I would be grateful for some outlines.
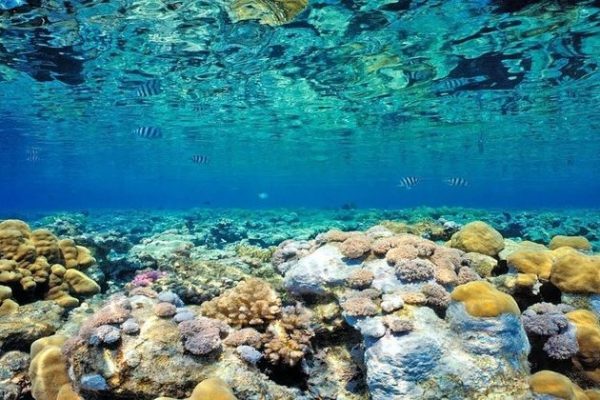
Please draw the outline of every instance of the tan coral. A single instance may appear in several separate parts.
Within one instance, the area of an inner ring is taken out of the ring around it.
[[[576,335],[579,347],[579,351],[573,360],[576,366],[583,371],[586,376],[596,384],[600,384],[600,322],[596,315],[590,311],[584,310],[576,310],[566,314],[568,320],[576,326]]]
[[[386,258],[387,262],[391,265],[395,265],[402,260],[412,260],[418,258],[418,251],[416,247],[412,245],[408,244],[403,244],[389,250],[386,254]]]
[[[31,381],[31,393],[35,400],[56,400],[60,391],[62,386],[69,383],[67,368],[67,364],[61,350],[61,345],[65,342],[66,337],[56,335],[39,339],[32,344],[30,354],[32,359],[29,370],[29,374]]]
[[[550,281],[555,285],[563,292],[574,293],[579,293],[600,294],[600,256],[589,256],[569,247],[561,247],[553,251],[555,259],[552,269]]]
[[[384,257],[388,251],[395,247],[399,244],[399,239],[396,237],[385,237],[374,240],[371,245],[371,249],[376,256],[380,257]]]
[[[45,229],[38,229],[31,232],[31,239],[35,247],[38,256],[44,256],[48,262],[52,264],[61,262],[61,251],[59,247],[59,242],[57,237],[52,234],[49,230]]]
[[[540,278],[546,280],[550,278],[554,261],[554,256],[552,251],[545,249],[544,250],[530,251],[525,250],[523,251],[517,251],[511,254],[507,258],[507,263],[521,273],[528,274],[535,274]]]
[[[370,270],[363,268],[359,268],[354,270],[350,273],[346,279],[346,282],[349,287],[358,289],[362,289],[366,288],[370,286],[374,279],[374,274]]]
[[[453,234],[450,241],[450,246],[468,252],[475,252],[490,256],[497,256],[500,251],[504,248],[504,243],[502,235],[489,225],[481,221],[475,221],[466,225],[459,231]]]
[[[367,236],[360,234],[362,235],[355,235],[350,237],[340,244],[340,249],[341,253],[346,257],[352,259],[357,259],[362,257],[370,252],[371,246],[371,242]]]
[[[505,293],[501,292],[488,282],[484,281],[476,281],[458,286],[452,291],[451,296],[452,300],[462,302],[470,315],[477,317],[496,317],[504,313],[511,313],[516,315],[520,315],[520,311],[518,306],[513,297]]]
[[[86,248],[81,246],[76,245],[72,239],[63,239],[59,241],[59,245],[62,255],[64,259],[64,265],[67,269],[76,268],[80,269],[84,269],[90,266],[95,263],[95,259],[91,255],[90,251]]]
[[[551,250],[557,249],[561,247],[570,247],[579,250],[587,251],[591,250],[591,245],[587,238],[580,236],[569,236],[557,235],[552,238],[548,246]]]
[[[232,327],[239,328],[251,326],[258,327],[265,326],[270,322],[276,319],[280,313],[281,301],[274,290],[265,281],[255,278],[251,278],[241,282],[235,287],[226,291],[218,297],[202,304],[201,309],[202,314],[207,317],[220,319]]]
[[[545,395],[549,395],[559,399],[572,400],[591,400],[584,391],[567,377],[554,371],[542,370],[532,375],[529,379],[529,384],[532,392],[538,394]]]
[[[310,341],[314,335],[313,331],[310,327],[310,321],[311,315],[305,309],[300,306],[291,306],[285,308],[280,319],[272,322],[268,327],[263,337],[264,351],[267,360],[274,365],[281,364],[290,366],[294,366],[303,359],[310,349]]]

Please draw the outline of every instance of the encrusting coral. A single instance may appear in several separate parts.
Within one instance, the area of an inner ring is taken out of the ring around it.
[[[45,229],[31,230],[25,222],[18,220],[6,220],[0,223],[0,283],[25,292],[32,292],[39,287],[47,288],[45,298],[56,302],[64,307],[76,306],[80,301],[71,295],[85,296],[100,292],[99,285],[81,271],[95,263],[95,259],[91,255],[90,251],[68,239],[60,240],[49,231]]]
[[[219,319],[225,322],[230,326],[236,328],[241,328],[250,326],[255,327],[264,327],[279,316],[281,309],[281,301],[276,292],[271,288],[267,282],[256,278],[251,278],[239,283],[236,287],[226,290],[223,294],[216,298],[202,304],[201,309],[202,314],[207,317]]]

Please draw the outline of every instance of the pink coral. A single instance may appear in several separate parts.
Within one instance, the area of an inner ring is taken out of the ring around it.
[[[135,287],[143,287],[150,286],[159,279],[166,276],[168,274],[163,271],[149,270],[138,274],[135,276],[131,283]]]

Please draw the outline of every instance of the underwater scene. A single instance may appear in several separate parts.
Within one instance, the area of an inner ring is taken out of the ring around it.
[[[600,400],[600,0],[0,0],[0,400]]]

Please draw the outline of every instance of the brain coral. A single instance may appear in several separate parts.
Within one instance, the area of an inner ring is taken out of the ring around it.
[[[558,235],[553,237],[549,244],[549,248],[553,250],[562,247],[570,247],[578,250],[582,250],[587,251],[591,250],[591,245],[587,238],[580,236],[566,236]]]
[[[558,287],[562,292],[600,294],[600,256],[589,256],[579,252],[569,247],[562,247],[553,251],[555,258],[550,279],[552,283]]]
[[[532,375],[529,380],[529,384],[532,392],[537,394],[554,396],[554,398],[569,400],[589,400],[589,398],[583,390],[564,375],[548,370],[543,370]]]
[[[504,248],[504,243],[502,235],[489,225],[481,221],[475,221],[466,225],[459,231],[452,235],[450,242],[450,246],[467,252],[475,252],[490,256],[497,256],[500,251]]]
[[[34,292],[39,287],[48,288],[43,298],[53,300],[63,306],[73,306],[78,304],[78,300],[70,295],[87,295],[99,293],[100,287],[80,270],[88,267],[96,261],[85,247],[78,246],[70,239],[60,240],[49,231],[45,229],[31,230],[25,222],[17,220],[6,220],[0,223],[0,283],[10,286],[14,289],[21,289],[27,292]]]
[[[596,384],[600,384],[600,322],[594,313],[586,310],[576,310],[566,314],[569,321],[575,325],[577,341],[579,346],[579,351],[574,359],[575,364],[582,370],[586,376]]]
[[[458,286],[451,292],[451,300],[463,302],[468,313],[476,317],[496,317],[504,313],[511,313],[516,315],[520,315],[520,311],[516,302],[511,296],[498,290],[488,282],[484,281],[476,281]]]
[[[218,297],[202,304],[201,309],[202,314],[208,317],[220,319],[232,327],[241,328],[250,326],[259,327],[263,327],[278,317],[280,313],[281,301],[274,290],[265,281],[255,278],[251,278],[241,282],[235,287],[226,291]]]
[[[281,318],[271,323],[263,335],[264,351],[267,360],[272,364],[276,365],[281,364],[291,366],[296,365],[307,354],[310,349],[310,341],[314,335],[314,333],[310,326],[311,314],[300,305],[284,307]]]

